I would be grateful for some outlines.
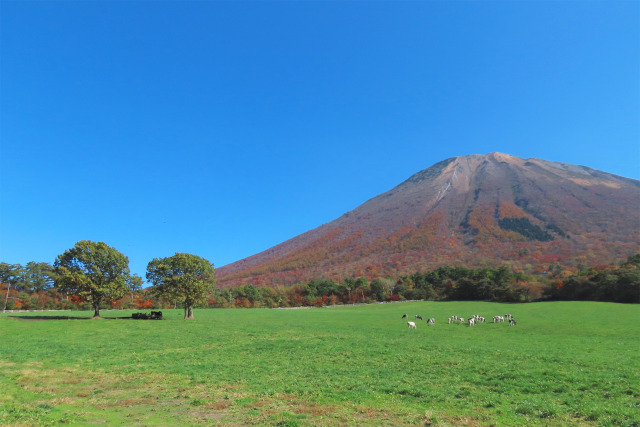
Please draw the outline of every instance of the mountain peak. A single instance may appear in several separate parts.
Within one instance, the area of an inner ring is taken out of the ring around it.
[[[501,162],[509,162],[517,160],[522,160],[518,158],[507,154],[497,152],[493,152],[486,155],[487,158],[490,159]]]
[[[476,266],[507,262],[530,273],[553,260],[576,264],[579,260],[608,263],[640,251],[640,182],[585,167],[537,159],[525,159],[496,152],[483,155],[469,155],[445,159],[413,175],[394,188],[371,199],[337,219],[280,244],[268,250],[218,269],[221,284],[253,283],[257,285],[294,283],[314,278],[411,274],[423,268],[454,264]]]

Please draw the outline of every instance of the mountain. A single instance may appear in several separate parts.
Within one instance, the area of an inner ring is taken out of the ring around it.
[[[396,276],[445,265],[492,266],[506,262],[527,273],[540,273],[552,265],[574,271],[579,265],[608,264],[640,251],[640,182],[586,167],[537,159],[524,159],[500,153],[449,158],[415,174],[394,188],[371,199],[337,219],[250,257],[219,268],[216,274],[221,287],[249,283],[256,285],[290,284],[322,277],[338,279],[354,276],[378,277],[387,275]]]

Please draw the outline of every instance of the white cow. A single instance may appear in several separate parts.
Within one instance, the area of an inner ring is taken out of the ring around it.
[[[416,329],[416,325],[415,322],[409,321],[407,323],[409,328],[411,328]]]
[[[433,325],[435,322],[435,318],[429,318],[427,323],[430,325]]]

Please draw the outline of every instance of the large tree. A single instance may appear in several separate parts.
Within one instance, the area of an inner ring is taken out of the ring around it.
[[[170,257],[153,259],[147,266],[146,278],[154,285],[153,292],[157,297],[181,300],[184,304],[184,319],[193,319],[193,309],[196,304],[204,300],[209,292],[213,289],[215,282],[215,266],[207,260],[196,255],[181,253],[177,253]]]
[[[56,276],[55,285],[59,290],[79,295],[92,305],[94,312],[94,318],[100,317],[99,313],[101,304],[122,298],[129,290],[127,284],[130,279],[129,262],[128,258],[115,249],[102,242],[94,242],[85,240],[76,243],[75,246],[57,257],[54,264]]]

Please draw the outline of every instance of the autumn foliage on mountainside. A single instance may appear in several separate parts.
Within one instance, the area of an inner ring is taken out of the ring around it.
[[[581,265],[619,262],[640,250],[640,182],[584,167],[535,159],[523,159],[498,153],[483,156],[478,155],[448,159],[416,174],[395,188],[372,199],[337,219],[259,254],[218,269],[218,283],[225,288],[250,283],[259,286],[289,285],[317,278],[364,277],[370,280],[380,277],[396,277],[443,265],[477,267],[487,267],[506,263],[516,270],[529,274],[539,274],[546,270],[549,263],[560,262],[568,273],[576,273]]]

